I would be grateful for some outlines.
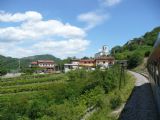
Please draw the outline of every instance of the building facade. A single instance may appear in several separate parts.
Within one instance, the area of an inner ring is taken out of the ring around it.
[[[90,69],[95,68],[95,59],[81,59],[79,62],[79,67],[82,68]]]
[[[103,69],[107,68],[113,65],[115,61],[114,57],[108,56],[101,56],[103,57],[96,58],[95,61],[96,66],[101,67],[99,68]]]
[[[79,59],[73,59],[70,63],[64,64],[64,72],[67,72],[71,70],[79,69]]]
[[[55,71],[56,65],[54,61],[52,60],[38,60],[30,63],[32,64],[30,66],[33,68],[41,68],[36,72],[39,72],[50,73]]]
[[[108,68],[114,64],[115,62],[115,61],[114,57],[110,56],[108,47],[105,44],[100,51],[101,52],[96,53],[94,58],[92,59],[80,59],[72,60],[71,63],[67,64],[64,65],[64,69],[66,73],[68,71],[71,70],[80,69],[84,68],[88,70],[93,70],[97,67],[101,68],[99,69],[104,69]]]

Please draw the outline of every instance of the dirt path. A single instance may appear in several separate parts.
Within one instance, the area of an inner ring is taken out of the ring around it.
[[[135,87],[133,90],[133,91],[122,112],[119,119],[122,120],[158,120],[158,116],[155,102],[154,101],[152,92],[150,84],[148,80],[143,76],[137,73],[129,71],[136,78]]]

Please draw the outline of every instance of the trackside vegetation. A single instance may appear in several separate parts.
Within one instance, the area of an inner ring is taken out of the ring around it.
[[[157,39],[157,37],[160,31],[160,26],[157,27],[152,30],[153,31],[148,32],[141,36],[130,40],[125,44],[122,46],[116,46],[112,48],[111,52],[114,57],[118,60],[128,60],[129,63],[128,66],[129,69],[132,69],[142,64],[143,63],[143,59],[148,57],[152,51],[154,44]]]
[[[90,111],[86,111],[90,108],[96,109],[94,113],[86,119],[93,120],[98,120],[96,119],[105,120],[116,119],[115,117],[110,115],[110,113],[126,101],[132,90],[134,81],[132,77],[127,73],[125,73],[126,78],[126,82],[124,85],[122,82],[122,87],[119,91],[119,80],[120,70],[118,64],[109,69],[103,70],[96,69],[95,71],[87,71],[82,69],[80,70],[71,71],[65,74],[58,74],[36,75],[25,75],[20,77],[14,78],[4,78],[0,80],[0,120],[79,120],[85,116]]]

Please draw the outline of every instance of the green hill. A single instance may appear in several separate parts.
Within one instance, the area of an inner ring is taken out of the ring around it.
[[[111,52],[114,57],[119,60],[125,59],[127,60],[131,60],[131,58],[139,59],[141,56],[141,59],[147,57],[148,57],[153,48],[153,46],[155,42],[157,39],[158,34],[160,31],[160,27],[157,27],[155,28],[151,31],[144,34],[143,36],[136,38],[133,39],[128,41],[127,43],[122,46],[116,46],[112,48]],[[132,66],[133,67],[135,67],[141,63],[142,62],[138,63]],[[132,63],[133,63],[137,62],[132,59],[133,60]],[[143,60],[139,60],[141,61]]]
[[[26,57],[19,59],[17,58],[7,57],[0,55],[0,68],[4,70],[10,71],[11,70],[17,70],[19,65],[19,61],[20,59],[20,63],[22,68],[25,68],[29,66],[30,62],[38,60],[46,59],[49,60],[53,60],[57,63],[58,63],[62,60],[58,58],[57,58],[54,56],[47,54],[45,55],[38,55]]]
[[[43,59],[49,60],[53,60],[57,63],[58,63],[62,60],[52,55],[46,54],[44,55],[37,55],[33,56],[25,57],[21,59],[21,65],[24,67],[29,67],[27,66],[31,63],[29,62],[40,60],[45,60]]]
[[[130,40],[122,46],[116,46],[112,48],[111,53],[117,60],[128,60],[128,68],[134,68],[143,63],[143,59],[146,57],[148,57],[151,52],[153,48],[153,46],[155,42],[157,39],[158,34],[160,31],[160,27],[157,27],[155,28],[151,31],[144,34],[143,36]]]
[[[18,67],[18,59],[9,57],[7,57],[0,55],[0,69],[3,70],[1,69],[9,71],[8,70],[19,68]]]

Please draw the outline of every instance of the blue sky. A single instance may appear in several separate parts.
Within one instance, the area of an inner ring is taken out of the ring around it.
[[[51,54],[61,58],[64,58],[68,56],[75,56],[79,57],[86,56],[92,56],[100,49],[102,45],[108,45],[110,49],[117,45],[122,45],[129,40],[143,35],[145,32],[150,31],[155,27],[160,26],[160,13],[159,15],[160,7],[160,0],[0,0],[0,54],[7,56],[17,57],[21,57],[39,54]]]

